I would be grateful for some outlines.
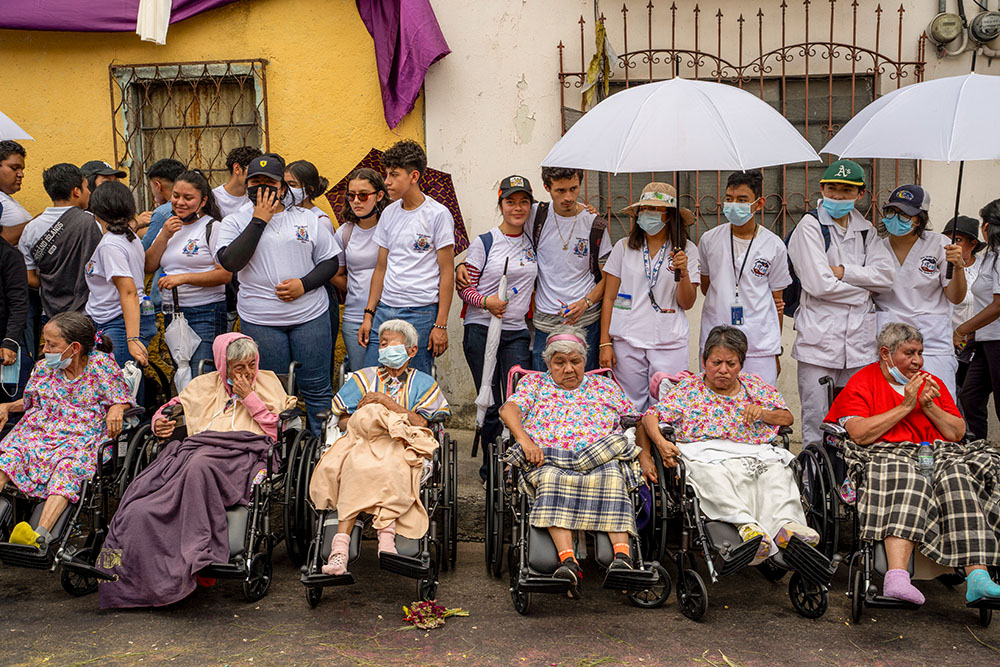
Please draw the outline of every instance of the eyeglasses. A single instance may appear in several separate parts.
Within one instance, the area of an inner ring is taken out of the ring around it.
[[[375,192],[348,192],[346,197],[350,200],[357,200],[362,203],[366,202],[369,198],[375,194]]]

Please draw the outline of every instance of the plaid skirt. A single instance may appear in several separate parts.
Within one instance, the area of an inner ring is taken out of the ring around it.
[[[879,442],[865,447],[846,442],[845,457],[853,481],[858,489],[858,510],[863,540],[878,541],[890,536],[917,542],[922,554],[945,567],[961,567],[969,565],[1000,565],[1000,490],[996,487],[1000,475],[1000,455],[981,440],[966,444],[934,441],[934,466],[931,484],[920,474],[917,465],[918,444]]]
[[[530,525],[541,528],[556,527],[577,530],[636,534],[635,511],[628,493],[642,483],[641,471],[637,460],[640,449],[622,434],[610,434],[575,451],[556,448],[543,448],[545,462],[539,467],[527,462],[519,445],[515,443],[505,457],[505,461],[521,470],[518,480],[519,489],[526,494],[531,505]]]

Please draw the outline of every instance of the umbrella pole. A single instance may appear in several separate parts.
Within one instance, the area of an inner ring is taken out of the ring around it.
[[[955,245],[957,230],[957,219],[959,215],[961,191],[962,187],[964,168],[964,161],[960,161],[955,203],[954,216],[956,223],[953,227],[953,231],[951,237],[951,243]],[[951,279],[953,275],[954,266],[949,262],[946,271],[946,278]]]
[[[675,208],[675,214],[676,220],[674,236],[674,249],[675,253],[684,250],[684,246],[681,240],[682,236],[685,232],[684,227],[683,217],[680,212],[680,208]],[[681,282],[681,272],[679,269],[675,269],[674,276],[675,282]]]

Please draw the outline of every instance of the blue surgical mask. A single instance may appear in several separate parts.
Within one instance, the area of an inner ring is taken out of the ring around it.
[[[231,378],[227,377],[226,379],[226,383],[230,386],[233,386],[233,381]]]
[[[888,233],[894,236],[904,236],[908,234],[912,231],[913,227],[912,221],[903,219],[897,214],[893,214],[892,216],[884,217],[882,221]]]
[[[59,353],[45,353],[45,363],[48,368],[55,370],[63,370],[67,368],[72,361],[72,356],[63,360],[62,356],[69,348]]]
[[[392,369],[398,369],[405,365],[409,359],[409,355],[404,345],[399,344],[397,345],[392,345],[380,348],[379,353],[378,360],[380,364]]]
[[[894,365],[890,366],[887,362],[887,369],[889,373],[897,383],[905,386],[909,382],[909,378],[902,374],[902,372]]]
[[[822,201],[823,208],[835,219],[839,219],[849,214],[855,207],[855,200],[837,200],[824,197]]]
[[[727,202],[723,204],[723,211],[724,215],[729,222],[736,226],[741,226],[747,222],[753,217],[752,204],[748,203]]]
[[[637,216],[636,223],[645,233],[652,235],[659,233],[665,227],[665,223],[662,221],[660,212],[646,211],[640,211]]]

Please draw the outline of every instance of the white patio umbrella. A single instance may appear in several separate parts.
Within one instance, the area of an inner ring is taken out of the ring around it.
[[[553,147],[542,162],[542,166],[565,167],[612,172],[648,172],[710,170],[741,170],[821,159],[806,140],[781,114],[755,95],[731,85],[678,78],[636,86],[611,95],[580,118]]]
[[[186,321],[184,314],[180,311],[176,287],[171,291],[174,304],[174,311],[171,322],[164,331],[164,340],[177,367],[174,377],[174,381],[178,394],[192,379],[190,361],[194,353],[202,341],[200,337]]]
[[[494,398],[492,388],[496,364],[497,351],[502,330],[502,317],[492,316],[488,328],[482,376],[478,394],[475,403],[477,407],[476,424],[476,431],[473,444],[472,456],[477,456],[482,428],[488,408],[494,404]],[[505,263],[504,270],[498,286],[497,295],[505,301],[509,300],[507,281],[508,259]]]
[[[0,140],[29,140],[33,141],[33,137],[20,127],[15,122],[2,112],[0,112]]]

